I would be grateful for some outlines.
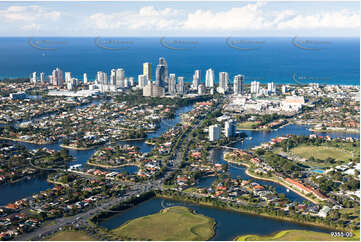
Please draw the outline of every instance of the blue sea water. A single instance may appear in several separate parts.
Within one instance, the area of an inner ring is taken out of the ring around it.
[[[174,73],[178,76],[184,76],[186,81],[191,81],[194,70],[201,69],[202,82],[205,78],[205,71],[209,68],[215,69],[217,83],[219,71],[229,72],[231,78],[237,74],[245,74],[247,84],[254,80],[265,82],[273,81],[277,83],[295,83],[295,79],[300,83],[308,83],[313,82],[333,84],[360,85],[360,38],[260,38],[242,38],[238,37],[226,38],[174,38],[91,38],[49,38],[25,38],[0,38],[0,78],[11,77],[27,77],[33,72],[51,74],[52,69],[58,66],[63,70],[71,72],[72,76],[82,79],[82,74],[86,72],[90,81],[94,79],[97,71],[105,71],[109,73],[112,68],[124,68],[127,76],[133,76],[137,80],[137,75],[142,73],[142,62],[152,62],[152,76],[155,77],[155,69],[159,57],[165,57],[169,67],[169,73]]]

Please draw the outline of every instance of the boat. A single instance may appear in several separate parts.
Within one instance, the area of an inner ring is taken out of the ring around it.
[[[288,189],[285,191],[290,192],[290,190]]]

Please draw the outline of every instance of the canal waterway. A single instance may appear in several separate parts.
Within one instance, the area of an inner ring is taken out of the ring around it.
[[[0,185],[0,192],[6,196],[0,196],[0,206],[34,194],[52,187],[46,180],[45,175],[34,179],[24,180],[15,184],[4,184]],[[312,133],[307,125],[299,125],[291,124],[273,131],[243,131],[250,137],[242,142],[233,143],[233,147],[244,149],[248,149],[269,141],[273,138],[280,136],[289,134],[298,135],[308,135]],[[274,187],[278,193],[283,193],[292,201],[304,202],[304,198],[291,191],[287,192],[286,188],[278,184],[249,177],[245,172],[245,167],[229,164],[229,172],[233,178],[241,177],[241,179],[250,179],[257,182],[262,185],[270,185]],[[163,120],[160,124],[160,128],[156,132],[148,133],[148,138],[154,138],[160,136],[181,121],[181,114],[191,111],[194,106],[191,105],[179,108],[176,112],[175,118]],[[69,153],[74,157],[74,161],[70,162],[69,165],[80,164],[86,165],[86,163],[96,151],[99,147],[88,150],[75,150],[69,149]],[[30,149],[38,149],[44,147],[55,150],[60,150],[61,141],[52,144],[42,145],[11,141],[11,142],[21,144]],[[154,146],[145,144],[144,139],[140,141],[125,141],[120,143],[135,145],[140,148],[140,152],[149,152]],[[318,133],[318,135],[328,135],[332,137],[348,137],[359,138],[359,134],[333,133]],[[223,150],[215,150],[212,160],[216,163],[227,163],[223,159]],[[202,178],[199,187],[208,187],[214,181],[215,177]],[[116,171],[126,171],[133,174],[138,171],[138,167],[132,166],[116,169]],[[91,103],[78,108],[90,105],[99,103],[99,100],[93,100]],[[11,189],[14,185],[17,189]]]

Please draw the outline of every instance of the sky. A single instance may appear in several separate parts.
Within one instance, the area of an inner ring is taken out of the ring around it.
[[[0,36],[21,36],[25,37],[34,36],[61,36],[65,37],[108,36],[126,37],[191,36],[202,36],[206,37],[217,36],[252,36],[273,37],[306,36],[337,37],[359,37],[360,31],[360,2],[266,2],[262,1],[250,2],[156,2],[149,1],[141,2],[32,2],[12,2],[0,2]]]

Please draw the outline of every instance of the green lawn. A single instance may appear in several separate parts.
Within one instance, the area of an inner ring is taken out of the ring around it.
[[[116,229],[112,230],[113,233],[123,239],[146,240],[155,240],[159,241],[170,240],[181,241],[188,240],[208,240],[214,235],[214,220],[203,215],[193,213],[189,208],[177,206],[164,209],[158,213],[142,217],[132,220]]]
[[[253,129],[253,126],[255,126],[259,123],[257,122],[246,121],[246,122],[237,123],[237,129]]]
[[[240,241],[335,241],[346,240],[359,241],[360,235],[358,230],[357,232],[358,234],[351,238],[337,237],[332,237],[330,233],[326,233],[318,232],[303,230],[286,230],[270,235],[263,236],[255,235],[248,235],[240,236],[235,240]]]
[[[46,239],[48,241],[95,241],[95,240],[84,232],[78,231],[61,231],[52,235],[50,238]]]
[[[185,188],[184,192],[197,192],[198,188],[196,187],[190,187],[186,189]]]
[[[324,160],[330,157],[336,160],[341,161],[348,161],[348,159],[352,158],[352,152],[343,148],[339,148],[335,147],[320,145],[322,146],[316,146],[303,144],[291,149],[290,152],[298,156],[308,159],[313,156],[315,159],[319,159]]]

